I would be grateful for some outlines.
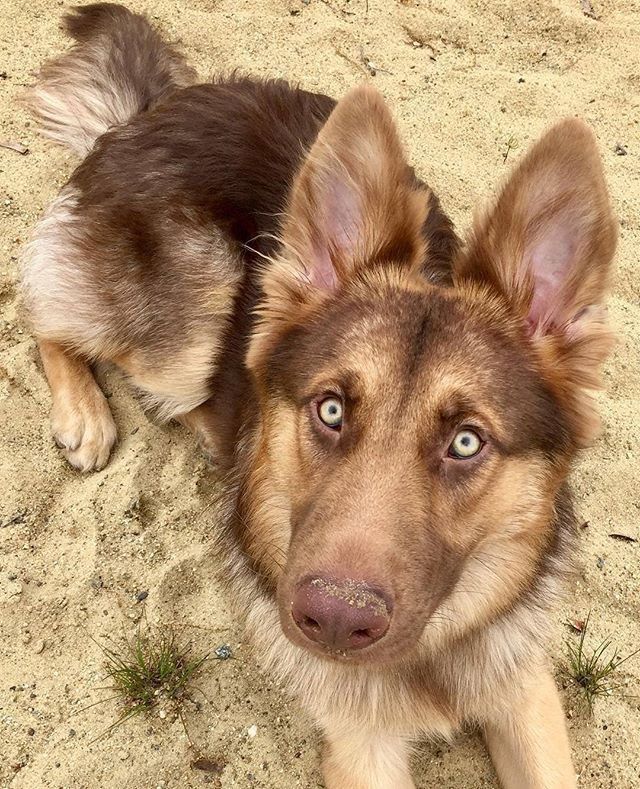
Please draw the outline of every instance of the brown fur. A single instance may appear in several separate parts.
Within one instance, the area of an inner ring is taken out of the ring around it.
[[[548,616],[572,567],[574,521],[567,478],[575,452],[593,436],[595,417],[589,395],[610,344],[602,306],[615,245],[615,229],[593,136],[580,121],[566,120],[548,132],[523,159],[492,206],[480,215],[463,250],[434,194],[413,175],[385,102],[371,87],[356,88],[339,102],[276,82],[233,77],[210,84],[165,91],[167,62],[183,63],[140,18],[103,3],[77,11],[68,27],[81,43],[45,69],[34,97],[57,94],[56,137],[77,148],[76,130],[67,113],[99,61],[120,65],[93,88],[101,99],[123,88],[116,33],[134,37],[146,66],[127,75],[135,93],[130,120],[113,111],[106,125],[119,126],[99,137],[41,223],[26,253],[23,279],[26,301],[52,390],[54,430],[64,416],[68,459],[84,470],[101,467],[115,438],[110,415],[86,362],[106,358],[123,367],[163,417],[177,417],[192,429],[226,472],[226,525],[219,540],[225,572],[262,664],[298,696],[326,733],[323,773],[328,789],[396,789],[413,786],[407,762],[412,741],[422,736],[450,736],[464,720],[482,725],[502,783],[508,789],[564,789],[575,785],[560,704],[544,662]],[[292,598],[304,577],[382,588],[394,605],[386,635],[358,652],[331,651],[307,639],[292,618]],[[327,392],[339,394],[347,413],[340,433],[326,431],[316,418],[316,404]],[[485,443],[479,456],[461,462],[447,451],[460,426],[473,426]]]

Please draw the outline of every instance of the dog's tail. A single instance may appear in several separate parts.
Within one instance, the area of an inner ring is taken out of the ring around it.
[[[77,42],[70,51],[46,63],[41,70],[36,83],[28,92],[25,101],[38,120],[43,134],[83,156],[91,150],[97,138],[112,127],[126,122],[136,114],[152,107],[174,89],[192,84],[197,76],[179,53],[160,36],[145,17],[131,12],[122,6],[110,3],[97,3],[76,8],[63,18],[64,29]]]

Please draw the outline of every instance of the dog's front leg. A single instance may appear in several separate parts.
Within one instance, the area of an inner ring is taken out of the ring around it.
[[[540,675],[531,679],[522,694],[516,697],[512,707],[503,717],[484,724],[485,738],[495,767],[504,789],[573,789],[576,785],[564,715],[558,692],[551,674],[545,669],[540,669]]]
[[[409,770],[409,742],[403,737],[369,731],[355,726],[346,733],[345,729],[325,731],[325,749],[322,762],[322,771],[327,789],[416,789]]]

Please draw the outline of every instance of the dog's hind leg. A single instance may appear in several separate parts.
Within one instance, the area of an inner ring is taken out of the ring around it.
[[[54,437],[71,465],[83,472],[100,469],[105,466],[117,437],[116,428],[107,401],[86,361],[70,353],[57,343],[41,339],[39,348],[45,372],[52,394],[51,424]]]

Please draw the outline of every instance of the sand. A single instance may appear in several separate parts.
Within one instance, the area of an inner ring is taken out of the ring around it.
[[[120,443],[107,469],[84,478],[70,470],[51,441],[47,420],[49,395],[32,338],[18,312],[17,256],[41,212],[73,170],[74,157],[39,138],[28,117],[15,100],[41,62],[66,46],[59,25],[62,2],[3,0],[0,15],[0,140],[18,140],[30,148],[27,155],[0,149],[0,786],[23,787],[283,787],[319,787],[318,738],[305,715],[260,673],[214,580],[215,566],[207,554],[216,520],[216,483],[186,431],[152,425],[116,370],[100,372],[119,429]],[[598,20],[582,13],[580,0],[491,0],[368,0],[288,0],[130,0],[131,8],[147,11],[184,48],[203,76],[236,66],[256,74],[298,78],[306,88],[339,95],[359,81],[371,80],[392,104],[417,171],[435,188],[460,228],[468,226],[472,211],[542,129],[562,115],[584,116],[596,131],[621,228],[617,275],[610,306],[621,340],[606,370],[606,391],[600,396],[605,432],[575,470],[575,485],[580,518],[589,523],[580,535],[584,570],[565,607],[556,614],[559,634],[551,653],[559,667],[564,659],[563,638],[572,637],[562,623],[592,613],[592,644],[610,633],[623,654],[640,647],[640,544],[608,537],[613,530],[637,535],[640,500],[640,314],[638,253],[640,234],[640,12],[636,0],[593,0]],[[114,701],[82,709],[105,696],[100,643],[132,630],[141,617],[151,623],[175,623],[200,651],[230,643],[237,659],[209,664],[199,680],[201,706],[187,705],[186,720],[193,742],[226,765],[221,775],[193,770],[183,726],[171,716],[135,719],[94,743],[119,714]],[[580,710],[570,689],[565,694],[579,786],[594,789],[640,787],[640,701],[618,695],[599,699],[592,719]],[[496,787],[496,779],[478,736],[465,732],[453,745],[423,744],[416,753],[415,770],[418,787]],[[640,693],[640,656],[626,664],[627,694]],[[509,139],[516,144],[503,162]]]

